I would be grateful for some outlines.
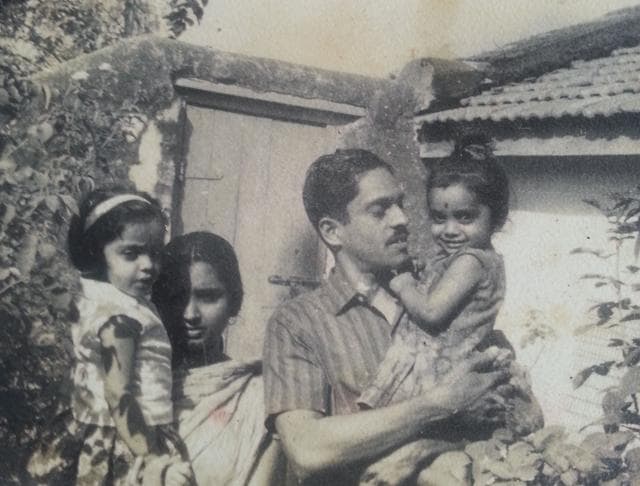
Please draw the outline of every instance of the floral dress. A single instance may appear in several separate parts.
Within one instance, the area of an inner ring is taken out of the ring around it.
[[[122,485],[139,483],[145,466],[141,458],[136,458],[118,434],[105,397],[105,380],[99,333],[107,324],[127,328],[130,334],[136,336],[136,350],[130,386],[131,393],[139,406],[146,425],[155,428],[160,441],[161,452],[171,455],[180,454],[186,459],[186,450],[173,425],[171,347],[164,327],[150,304],[123,293],[108,283],[82,279],[83,294],[78,304],[80,319],[72,325],[75,365],[73,371],[73,390],[70,409],[57,417],[42,437],[28,462],[27,472],[33,484]]]

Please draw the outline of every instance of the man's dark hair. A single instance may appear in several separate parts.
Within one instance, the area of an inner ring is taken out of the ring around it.
[[[343,223],[348,221],[347,206],[358,194],[358,183],[362,174],[378,168],[387,169],[392,175],[394,171],[390,165],[371,152],[361,149],[344,149],[318,158],[309,168],[307,172],[303,190],[303,202],[308,218],[317,231],[319,221],[324,217],[331,217]]]

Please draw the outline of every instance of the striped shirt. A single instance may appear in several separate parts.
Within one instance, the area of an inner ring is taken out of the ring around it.
[[[328,416],[352,413],[359,410],[356,401],[375,375],[391,343],[393,331],[398,325],[391,325],[385,318],[383,313],[373,306],[365,295],[354,288],[340,268],[336,268],[320,288],[289,301],[276,310],[269,322],[265,338],[264,359],[265,399],[267,416],[271,419],[268,424],[272,429],[274,417],[280,413],[293,410],[313,410]],[[407,315],[399,312],[401,317]]]

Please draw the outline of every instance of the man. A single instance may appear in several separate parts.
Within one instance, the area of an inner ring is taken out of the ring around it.
[[[385,288],[392,271],[406,264],[409,258],[407,249],[408,221],[403,208],[403,193],[389,165],[368,151],[353,149],[319,157],[308,170],[303,193],[304,205],[310,221],[334,256],[336,265],[328,279],[320,288],[286,303],[275,312],[268,325],[265,343],[264,368],[268,426],[279,435],[290,464],[301,480],[317,480],[319,484],[351,484],[357,480],[363,467],[409,442],[429,433],[439,422],[468,407],[504,376],[504,372],[477,373],[474,368],[487,364],[485,360],[463,364],[435,389],[424,395],[383,408],[361,411],[355,402],[376,372],[391,342],[392,335],[400,320],[409,318],[401,305]]]

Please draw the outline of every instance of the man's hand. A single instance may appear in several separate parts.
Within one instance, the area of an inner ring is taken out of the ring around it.
[[[476,355],[454,367],[447,373],[442,376],[435,388],[431,389],[428,394],[432,399],[435,394],[438,400],[444,408],[457,411],[469,410],[475,403],[489,391],[508,378],[508,372],[504,367],[494,370],[496,360],[499,356],[497,352],[491,349]]]
[[[411,273],[405,272],[406,273],[401,273],[393,278],[389,283],[389,287],[396,295],[400,296],[404,289],[408,287],[415,287],[417,282]]]

